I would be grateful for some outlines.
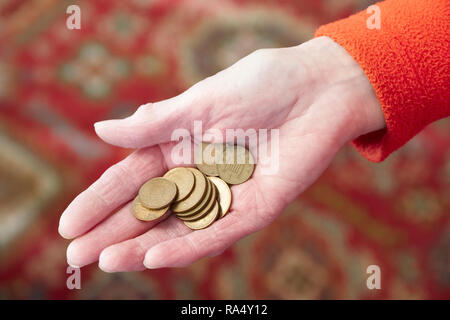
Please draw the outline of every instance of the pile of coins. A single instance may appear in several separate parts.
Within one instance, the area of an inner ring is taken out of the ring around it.
[[[252,175],[254,168],[253,158],[247,148],[236,146],[203,144],[201,157],[196,169],[187,167],[177,167],[170,170],[162,177],[150,179],[142,185],[132,205],[133,214],[137,219],[145,221],[152,221],[160,218],[170,211],[183,221],[185,225],[194,230],[206,228],[216,220],[225,216],[230,207],[232,198],[231,191],[228,184],[239,184],[248,180]],[[215,150],[222,150],[223,161],[215,161]]]

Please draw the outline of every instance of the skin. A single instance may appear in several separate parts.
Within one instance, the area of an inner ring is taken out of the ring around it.
[[[283,212],[284,208],[315,181],[327,167],[342,146],[359,136],[385,127],[384,117],[380,105],[368,80],[359,66],[344,49],[327,37],[319,37],[295,47],[257,50],[225,70],[198,83],[180,95],[164,101],[143,105],[131,116],[124,119],[103,121],[95,124],[96,134],[107,143],[137,150],[125,159],[111,167],[86,190],[76,197],[60,217],[59,233],[65,238],[73,239],[67,250],[68,264],[79,267],[99,261],[99,267],[106,272],[131,271],[153,268],[186,266],[204,257],[218,255],[238,240],[269,225]],[[277,175],[263,175],[258,164],[251,179],[232,188],[233,201],[229,214],[204,230],[192,231],[174,216],[155,222],[142,222],[134,218],[130,211],[131,203],[141,184],[152,177],[160,176],[175,165],[171,161],[170,153],[176,142],[170,142],[172,131],[177,128],[192,129],[192,120],[203,120],[203,131],[212,128],[223,130],[227,128],[279,129],[279,153],[281,161]]]

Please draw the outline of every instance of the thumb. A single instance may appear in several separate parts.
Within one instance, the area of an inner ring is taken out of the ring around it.
[[[209,99],[205,93],[204,85],[199,83],[183,93],[173,98],[154,103],[150,103],[140,106],[134,114],[126,118],[102,121],[95,123],[94,127],[97,134],[101,139],[110,144],[127,148],[142,148],[162,143],[169,142],[173,131],[178,128],[183,128],[191,131],[191,120],[202,120],[201,116],[205,106],[211,107],[211,103],[207,103]]]

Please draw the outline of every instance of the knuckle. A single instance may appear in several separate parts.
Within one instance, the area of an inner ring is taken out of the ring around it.
[[[153,107],[153,103],[149,103],[139,106],[134,114],[135,115],[139,115],[148,113]]]
[[[249,59],[252,65],[259,74],[266,75],[267,73],[272,74],[274,69],[278,68],[277,66],[280,62],[277,51],[276,49],[259,49],[250,54]]]
[[[123,187],[129,186],[129,188],[134,188],[134,182],[133,176],[125,167],[121,161],[111,167],[105,171],[103,175],[89,188],[95,195],[98,198],[108,206],[113,204],[120,200],[123,196]],[[121,185],[121,188],[117,188],[117,185]],[[122,177],[127,177],[127,179],[123,179]],[[119,194],[118,190],[122,190]]]
[[[256,55],[258,55],[262,56],[266,54],[268,54],[266,53],[270,50],[266,48],[259,48],[261,49],[256,49],[256,50],[252,52]]]
[[[124,161],[121,161],[112,166],[111,169],[115,177],[115,181],[118,183],[121,183],[129,186],[137,190],[137,186],[135,182],[135,176],[133,172],[129,170]],[[124,180],[123,177],[127,177]]]
[[[223,250],[230,245],[233,239],[233,231],[226,232],[222,229],[217,227],[217,225],[213,224],[208,231],[209,234],[207,239],[204,244],[208,249],[206,254],[209,254]]]
[[[187,238],[186,236],[186,241],[192,253],[192,256],[195,257],[198,255],[199,251],[198,245],[188,236]]]
[[[258,49],[252,52],[251,55],[254,58],[259,60],[263,62],[273,61],[275,58],[276,54],[275,54],[277,51],[273,49],[265,48],[261,48],[263,49]]]

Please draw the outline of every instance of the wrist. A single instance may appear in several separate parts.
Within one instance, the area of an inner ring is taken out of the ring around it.
[[[345,116],[343,123],[342,130],[346,140],[350,141],[364,134],[385,128],[385,118],[380,103],[370,82],[361,67],[345,49],[328,37],[323,36],[311,40],[297,47],[300,50],[307,50],[311,58],[308,63],[310,64],[314,74],[317,78],[315,80],[320,83],[324,92],[335,91],[335,95],[344,101],[343,108],[346,110],[340,110]]]

